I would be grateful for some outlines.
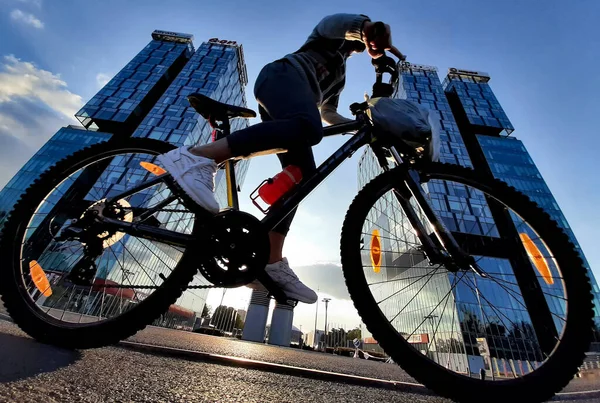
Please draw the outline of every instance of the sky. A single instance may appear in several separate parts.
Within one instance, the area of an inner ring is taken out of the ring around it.
[[[490,73],[490,85],[516,129],[513,135],[523,141],[555,196],[580,243],[596,276],[600,278],[600,250],[597,246],[600,196],[598,113],[600,109],[600,80],[594,71],[600,60],[600,3],[594,0],[560,1],[522,0],[386,1],[369,2],[342,0],[293,2],[268,0],[203,2],[198,1],[110,0],[0,0],[0,187],[4,185],[50,136],[63,125],[75,123],[73,114],[150,41],[151,31],[160,29],[194,34],[196,44],[213,37],[243,43],[249,78],[247,90],[249,107],[257,108],[251,93],[255,79],[263,65],[298,49],[321,18],[337,12],[362,13],[391,25],[393,42],[413,63],[437,66],[442,80],[449,66]],[[357,162],[360,152],[344,164],[302,204],[283,251],[302,280],[319,291],[319,296],[334,298],[329,307],[329,321],[350,328],[360,323],[345,289],[339,261],[339,235],[346,209],[357,191]],[[369,91],[375,77],[367,54],[353,56],[348,63],[347,84],[340,100],[340,112],[350,118],[347,105],[361,100],[365,91]],[[260,217],[247,196],[262,180],[281,170],[274,155],[253,160],[241,195],[242,208]],[[301,304],[295,310],[294,324],[305,331],[314,327],[315,307]],[[314,149],[319,164],[347,139],[340,137],[326,139]],[[250,291],[243,288],[227,291],[223,303],[241,308],[247,305]],[[215,307],[220,303],[221,292],[211,292],[208,303]],[[323,327],[324,308],[319,306],[319,328]]]

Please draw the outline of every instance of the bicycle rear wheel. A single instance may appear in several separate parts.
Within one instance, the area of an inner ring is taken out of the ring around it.
[[[117,142],[107,142],[91,146],[64,159],[44,173],[24,194],[12,211],[3,229],[0,244],[0,254],[2,258],[0,292],[6,308],[16,323],[28,334],[40,341],[71,348],[89,348],[111,344],[132,335],[167,311],[183,321],[194,316],[194,299],[189,297],[184,304],[173,305],[193,278],[197,268],[197,252],[190,253],[187,247],[177,247],[119,232],[100,232],[87,239],[61,236],[67,226],[107,199],[156,177],[141,166],[141,162],[154,162],[155,156],[171,150],[173,145],[155,140],[133,138]],[[199,227],[196,215],[178,195],[174,195],[163,182],[159,182],[117,201],[112,208],[113,217],[125,221],[136,222],[191,235]],[[207,283],[202,278],[197,283]]]
[[[395,190],[408,167],[401,166],[378,176],[361,190],[348,210],[342,231],[341,259],[347,286],[356,307],[371,334],[387,353],[413,377],[441,395],[464,402],[504,402],[512,400],[535,402],[549,399],[572,379],[582,362],[590,341],[593,316],[591,286],[581,259],[566,235],[546,213],[524,195],[500,181],[483,177],[472,170],[455,165],[431,164],[417,168],[430,203],[461,245],[474,258],[479,274],[472,270],[430,264],[417,235],[401,210]],[[550,319],[545,322],[530,315],[531,292],[522,281],[524,273],[529,273]],[[501,237],[492,213],[505,215],[505,228],[513,228],[515,238]],[[429,232],[433,231],[411,197],[411,202]],[[517,250],[528,252],[522,260],[517,259]],[[485,373],[485,381],[478,378]]]

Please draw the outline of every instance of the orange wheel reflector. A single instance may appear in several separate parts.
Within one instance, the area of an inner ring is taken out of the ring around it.
[[[532,263],[543,279],[548,285],[554,284],[554,280],[549,266],[546,259],[542,254],[540,250],[526,233],[520,233],[520,238]]]
[[[52,294],[52,290],[50,284],[46,275],[42,268],[36,260],[31,260],[29,264],[31,277],[37,289],[46,297],[50,297]]]
[[[153,174],[158,176],[166,173],[167,171],[164,169],[154,164],[147,162],[140,162],[140,165],[145,169]]]
[[[376,228],[372,233],[371,243],[370,248],[370,254],[372,266],[375,273],[379,273],[381,266],[381,243],[379,231]]]

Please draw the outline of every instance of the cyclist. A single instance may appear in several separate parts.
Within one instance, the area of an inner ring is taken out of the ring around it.
[[[273,153],[277,153],[283,167],[294,165],[299,167],[304,177],[308,177],[316,168],[311,146],[318,144],[323,136],[321,119],[330,125],[350,121],[337,113],[339,96],[345,85],[346,60],[354,53],[366,51],[371,58],[379,58],[387,50],[402,60],[406,57],[392,45],[390,27],[386,23],[381,31],[366,15],[342,14],[333,14],[322,19],[299,50],[265,66],[258,75],[254,90],[263,122],[233,133],[229,137],[204,145],[179,148],[158,157],[159,161],[193,200],[206,209],[217,214],[219,206],[214,196],[214,180],[217,170],[217,164],[233,158],[238,159]],[[271,250],[266,272],[289,298],[306,303],[314,303],[317,299],[316,293],[301,282],[290,268],[287,259],[282,256],[283,245],[295,212],[294,210],[269,233]],[[262,288],[259,282],[248,285],[254,288]]]

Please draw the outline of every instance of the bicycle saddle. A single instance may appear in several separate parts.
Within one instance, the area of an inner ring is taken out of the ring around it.
[[[250,109],[233,105],[231,105],[219,102],[199,93],[192,93],[187,98],[193,108],[207,120],[213,119],[222,120],[226,118],[228,119],[240,117],[247,118],[251,118],[256,117],[256,112]]]

